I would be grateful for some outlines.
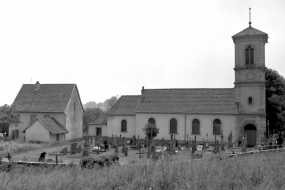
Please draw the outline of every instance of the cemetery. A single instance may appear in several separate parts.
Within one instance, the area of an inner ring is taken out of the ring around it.
[[[68,164],[80,165],[87,160],[91,160],[101,166],[108,165],[116,161],[121,165],[137,163],[137,162],[150,160],[154,161],[158,161],[166,157],[176,160],[179,158],[183,161],[204,160],[212,159],[216,157],[223,158],[269,151],[283,151],[283,148],[275,142],[264,142],[265,144],[252,148],[248,148],[246,145],[246,137],[242,137],[240,144],[234,145],[232,141],[232,137],[230,134],[227,141],[230,143],[225,143],[223,135],[215,136],[215,141],[208,141],[200,142],[196,141],[196,137],[193,139],[188,139],[184,141],[177,141],[173,135],[173,139],[157,139],[149,140],[147,137],[143,138],[133,136],[133,138],[126,138],[120,135],[121,136],[104,137],[84,134],[82,141],[72,142],[59,146],[51,147],[28,152],[14,154],[11,152],[2,153],[2,162],[11,162],[19,164],[34,165],[70,165]],[[105,163],[106,159],[108,164]]]

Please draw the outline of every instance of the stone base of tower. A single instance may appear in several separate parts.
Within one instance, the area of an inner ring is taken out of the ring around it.
[[[263,144],[264,140],[265,140],[266,124],[266,115],[264,114],[241,114],[237,116],[236,123],[236,132],[234,138],[236,144],[238,144],[239,140],[244,136],[248,145],[253,147],[258,145]]]

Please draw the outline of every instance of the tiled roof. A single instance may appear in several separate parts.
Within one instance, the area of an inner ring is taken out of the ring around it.
[[[135,112],[142,112],[165,113],[188,113],[219,114],[217,113],[226,114],[237,114],[237,108],[235,104],[234,95],[234,88],[228,89],[145,89],[137,108]]]
[[[140,95],[137,95],[133,96],[121,96],[114,106],[107,112],[107,115],[135,115],[135,110],[138,104],[140,97]]]
[[[68,133],[69,131],[65,128],[57,121],[53,118],[40,118],[36,120],[38,121],[45,127],[53,134],[57,134]],[[23,132],[27,130],[28,128],[34,124],[34,123],[32,124],[26,128]]]
[[[250,26],[251,27],[249,27],[238,33],[233,36],[232,35],[233,40],[237,39],[238,38],[250,37],[254,36],[261,37],[266,37],[266,41],[268,37],[268,34],[254,28]]]
[[[107,124],[106,115],[104,114],[100,114],[100,116],[96,118],[96,119],[89,123],[89,124],[98,125],[106,125]]]
[[[40,88],[37,90],[35,90],[36,86],[36,84],[23,84],[16,98],[15,99],[13,104],[17,105],[16,106],[16,110],[20,112],[64,112],[65,109],[71,96],[73,89],[76,88],[77,90],[76,84],[40,84]]]

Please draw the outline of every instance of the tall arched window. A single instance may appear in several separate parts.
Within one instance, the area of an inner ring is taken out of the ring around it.
[[[127,132],[127,121],[126,120],[122,120],[121,125],[121,132]]]
[[[147,121],[150,122],[148,123],[155,124],[155,119],[154,118],[151,118]]]
[[[192,122],[192,134],[200,134],[200,121],[198,119],[194,119]]]
[[[221,121],[219,119],[215,119],[213,122],[213,134],[216,135],[220,135],[221,133]]]
[[[245,50],[246,65],[253,64],[254,64],[254,49],[250,46],[248,46]]]
[[[170,133],[172,133],[176,134],[177,132],[177,120],[173,118],[170,120]]]

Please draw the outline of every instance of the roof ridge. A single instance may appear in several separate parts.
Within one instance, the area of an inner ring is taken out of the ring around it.
[[[142,95],[121,95],[122,98],[122,96],[131,97],[135,97],[140,96]]]
[[[210,90],[215,89],[226,89],[224,90],[229,89],[235,89],[233,88],[160,88],[162,89],[157,88],[155,89],[144,89],[147,90],[201,90],[212,89]]]
[[[40,85],[76,85],[76,83],[42,83],[44,84],[41,83]],[[35,84],[22,84],[25,85],[37,85]]]
[[[120,102],[122,98],[122,95],[115,104],[106,114],[107,115],[111,113],[112,111],[112,113],[116,111]],[[113,110],[114,107],[115,110]]]

